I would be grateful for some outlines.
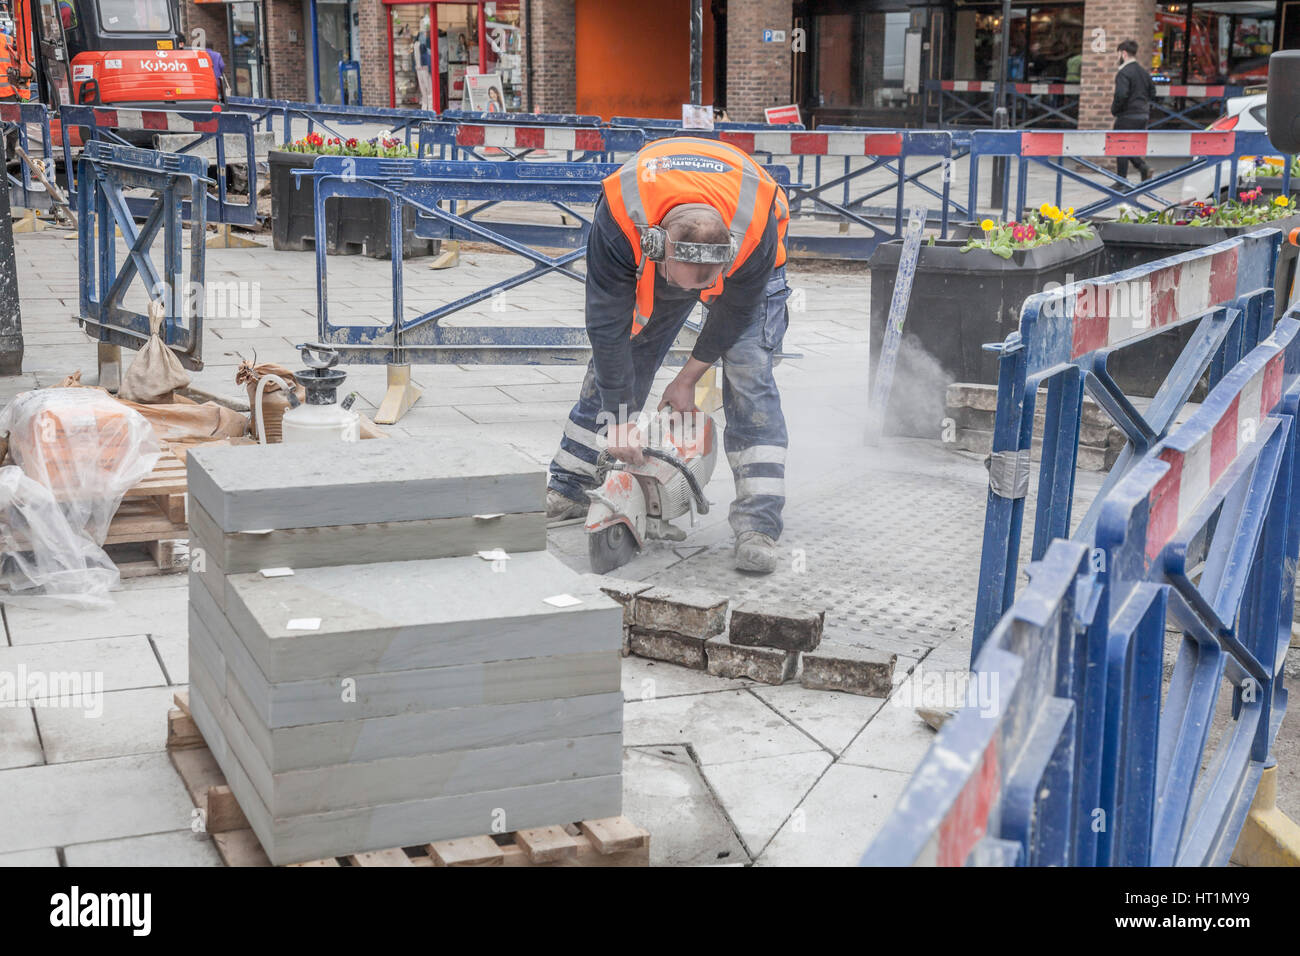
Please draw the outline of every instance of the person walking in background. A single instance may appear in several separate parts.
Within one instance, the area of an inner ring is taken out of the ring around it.
[[[1149,75],[1136,60],[1138,48],[1134,40],[1124,40],[1118,46],[1118,66],[1115,82],[1115,91],[1111,109],[1114,120],[1113,128],[1117,130],[1145,130],[1148,125],[1151,106],[1156,94],[1154,84]],[[1141,175],[1143,181],[1150,179],[1153,173],[1145,160],[1139,157],[1132,157],[1132,162]],[[1127,179],[1129,158],[1120,156],[1117,160],[1117,172],[1120,177]]]
[[[448,102],[449,78],[449,41],[445,30],[439,28],[437,42],[439,61],[439,95],[440,99],[439,110],[444,112],[447,108]]]

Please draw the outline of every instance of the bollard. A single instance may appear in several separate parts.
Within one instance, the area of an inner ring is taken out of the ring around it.
[[[992,160],[992,168],[990,204],[995,211],[1001,209],[1005,201],[1005,189],[1008,166],[1007,156],[995,156]],[[1009,125],[1008,110],[1000,105],[994,112],[994,129],[1006,129]],[[975,210],[971,210],[972,218],[978,218],[975,214]],[[972,158],[971,162],[978,162],[977,158]]]
[[[22,333],[14,235],[10,212],[10,192],[7,180],[2,185],[0,200],[0,375],[21,375],[24,346]],[[7,169],[7,148],[0,144],[0,158],[4,158]]]

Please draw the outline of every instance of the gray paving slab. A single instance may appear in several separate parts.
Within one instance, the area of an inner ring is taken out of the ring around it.
[[[129,637],[101,638],[0,648],[0,673],[15,675],[16,689],[24,699],[43,697],[55,692],[56,687],[65,687],[64,693],[85,694],[165,684],[165,677],[147,637],[137,635]]]
[[[392,438],[358,443],[296,444],[199,447],[187,455],[189,492],[223,530],[235,532],[273,528],[295,528],[392,521],[417,520],[500,512],[535,512],[543,509],[545,476],[537,467],[510,449],[486,443],[430,443]]]
[[[33,710],[28,706],[13,706],[7,704],[0,708],[0,770],[41,764],[44,758]]]
[[[206,674],[200,658],[191,659],[191,692],[197,689],[211,701],[226,699],[272,771],[276,772],[450,751],[475,749],[573,737],[620,733],[623,725],[623,703],[620,694],[598,694],[572,698],[455,708],[394,716],[277,728],[262,727],[238,686],[227,674],[224,678]]]
[[[437,797],[620,773],[622,753],[620,733],[535,741],[531,743],[426,754],[280,772],[272,771],[225,700],[213,702],[200,692],[201,707],[216,725],[201,725],[206,741],[213,733],[223,738],[219,748],[237,759],[272,816],[279,818]]]
[[[757,857],[831,764],[834,757],[824,752],[816,752],[767,757],[729,763],[710,765],[703,770],[711,788],[753,856]]]
[[[624,815],[651,832],[650,861],[652,866],[699,866],[749,862],[750,858],[727,816],[714,798],[708,785],[686,747],[678,744],[628,748],[624,758]]]
[[[268,578],[256,573],[227,576],[225,614],[271,681],[300,680],[519,658],[519,646],[527,646],[534,657],[622,648],[622,607],[545,552],[527,552],[499,562],[467,557],[300,570],[291,576]],[[545,601],[560,595],[574,596],[582,603],[560,608]],[[290,622],[319,618],[317,630],[289,629]]]
[[[242,573],[282,567],[297,568],[462,556],[499,548],[511,553],[546,549],[546,521],[544,512],[498,513],[483,517],[467,516],[440,519],[277,529],[261,535],[222,531],[200,503],[192,501],[188,515],[193,566],[195,548],[204,548],[203,575]]]
[[[36,714],[47,762],[58,763],[165,751],[167,715],[175,687],[148,687],[102,694],[102,713],[93,717],[84,710],[62,707],[38,707]]]
[[[154,579],[167,584],[145,590],[124,590],[112,592],[113,605],[88,610],[48,606],[6,604],[5,611],[12,645],[22,645],[146,634],[185,634],[187,594],[183,577],[167,575]]]
[[[638,701],[741,689],[753,685],[751,680],[740,678],[720,678],[703,671],[632,656],[622,660],[622,688],[626,701]]]
[[[830,752],[838,755],[848,746],[886,702],[883,698],[872,698],[851,694],[807,689],[795,683],[778,687],[754,686],[753,693],[796,726],[815,739]]]
[[[342,678],[270,683],[225,618],[198,593],[191,619],[190,647],[215,676],[227,667],[264,727],[272,728],[388,716],[454,707],[571,697],[610,692],[619,689],[621,656],[612,650],[370,674],[357,674]],[[520,645],[520,653],[528,653],[528,647]]]
[[[909,774],[886,770],[852,766],[840,762],[829,768],[784,824],[757,861],[758,865],[801,866],[855,866],[889,816],[909,779]]]
[[[150,639],[153,644],[171,685],[183,685],[188,683],[187,635],[183,634],[153,635]]]
[[[0,852],[77,844],[139,835],[190,826],[193,806],[188,793],[166,753],[136,755],[7,770],[0,777]]]
[[[104,867],[220,867],[225,865],[210,836],[205,833],[195,833],[188,829],[67,846],[64,850],[65,863],[71,867],[93,866]]]
[[[924,757],[934,739],[934,732],[917,716],[913,707],[904,705],[903,701],[913,698],[921,700],[919,676],[924,670],[924,663],[921,670],[909,677],[907,683],[896,687],[888,703],[880,709],[849,747],[844,750],[841,759],[846,763],[895,771],[910,774]]]
[[[822,749],[816,741],[798,730],[747,691],[742,690],[678,697],[629,701],[625,707],[625,745],[640,746],[657,743],[690,743],[703,766],[765,756],[818,751]]]
[[[222,765],[227,781],[272,863],[280,864],[481,834],[554,824],[563,821],[614,816],[622,812],[621,774],[534,785],[274,819],[236,757],[230,752]],[[215,724],[200,695],[192,713],[201,728],[215,729]]]
[[[11,867],[60,867],[57,850],[53,847],[6,853],[0,853],[0,868]]]

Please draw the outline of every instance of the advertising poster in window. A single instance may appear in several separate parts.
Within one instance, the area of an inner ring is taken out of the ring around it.
[[[468,109],[472,111],[492,113],[506,112],[503,89],[500,74],[466,74],[465,79],[465,87],[469,105]]]

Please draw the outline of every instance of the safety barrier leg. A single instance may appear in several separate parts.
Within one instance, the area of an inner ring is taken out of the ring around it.
[[[1277,771],[1276,760],[1264,769],[1250,810],[1231,857],[1231,863],[1243,866],[1300,866],[1300,825],[1284,814],[1276,805],[1277,789]]]

